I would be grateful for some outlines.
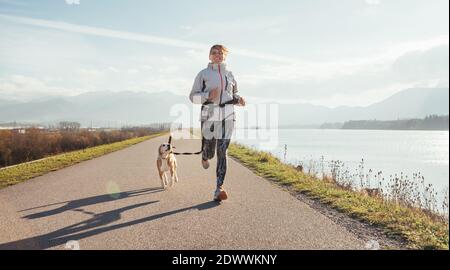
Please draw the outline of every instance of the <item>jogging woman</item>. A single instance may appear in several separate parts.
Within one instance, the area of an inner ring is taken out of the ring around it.
[[[232,72],[227,69],[225,61],[228,52],[227,48],[222,45],[215,45],[210,48],[209,58],[210,62],[206,68],[199,72],[195,79],[190,96],[190,100],[195,104],[202,104],[201,114],[200,118],[202,135],[202,165],[204,169],[209,169],[209,160],[213,158],[217,149],[216,184],[216,189],[214,193],[214,200],[219,201],[226,200],[228,196],[223,186],[227,168],[227,151],[234,128],[235,120],[234,105],[245,106],[245,100],[237,94],[237,84]]]

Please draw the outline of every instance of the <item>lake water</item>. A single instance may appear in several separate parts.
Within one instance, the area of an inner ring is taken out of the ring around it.
[[[403,173],[411,179],[414,173],[420,173],[425,178],[425,182],[433,184],[435,190],[441,193],[449,188],[449,131],[420,131],[366,130],[333,130],[311,129],[282,129],[278,130],[256,130],[238,131],[234,140],[257,149],[270,152],[284,161],[286,151],[286,162],[297,164],[302,163],[307,167],[311,160],[320,161],[322,157],[326,163],[332,160],[341,160],[350,171],[357,171],[362,158],[364,160],[364,166],[367,173],[371,168],[373,172],[381,171],[386,180],[392,175]],[[285,145],[288,146],[285,152]]]

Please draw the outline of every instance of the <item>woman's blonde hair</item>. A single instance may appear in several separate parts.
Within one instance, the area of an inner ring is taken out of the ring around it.
[[[219,44],[215,44],[217,45],[212,46],[210,50],[210,54],[211,56],[212,50],[214,50],[215,49],[220,51],[225,55],[227,55],[229,51],[228,50],[225,46]]]

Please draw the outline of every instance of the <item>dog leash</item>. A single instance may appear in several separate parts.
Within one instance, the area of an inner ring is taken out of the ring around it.
[[[201,150],[197,152],[185,152],[181,153],[177,152],[173,152],[174,155],[198,155],[202,153],[203,152],[204,142],[204,138],[202,135],[201,146]],[[238,100],[234,99],[231,100],[226,102],[218,105],[218,106],[222,108],[226,105],[232,104],[233,105],[237,104]],[[202,110],[204,106],[212,104],[214,103],[210,102],[204,102],[206,103],[202,104]],[[173,136],[169,136],[168,144],[171,145],[172,137]]]
[[[185,152],[181,153],[175,152],[171,152],[175,155],[198,155],[202,153],[203,151],[203,147],[204,141],[202,136],[202,143],[201,150],[197,152],[191,153],[193,152]],[[171,145],[172,137],[173,136],[169,136],[168,144]]]

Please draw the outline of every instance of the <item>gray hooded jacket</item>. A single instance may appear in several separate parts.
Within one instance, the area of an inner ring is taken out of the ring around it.
[[[190,100],[195,104],[203,104],[201,112],[200,121],[212,121],[235,120],[234,108],[234,104],[237,104],[239,99],[239,95],[237,95],[237,83],[231,71],[227,70],[225,63],[217,64],[209,63],[206,69],[199,72],[195,79],[190,96]],[[220,91],[219,96],[213,100],[208,100],[209,92],[217,87]]]

